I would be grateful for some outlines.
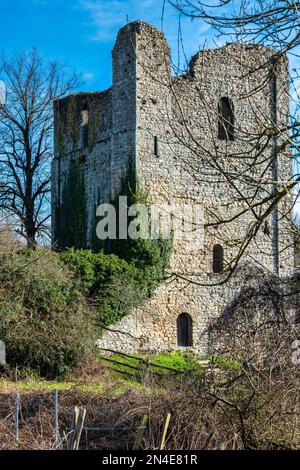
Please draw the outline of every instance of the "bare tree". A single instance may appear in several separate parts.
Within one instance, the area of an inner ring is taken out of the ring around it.
[[[233,46],[231,60],[236,60],[243,72],[241,79],[245,85],[238,98],[241,106],[245,103],[251,111],[255,125],[251,128],[243,126],[242,121],[234,125],[234,137],[231,131],[233,127],[229,113],[226,119],[205,97],[205,62],[207,58],[205,49],[197,57],[202,76],[201,83],[195,86],[194,100],[200,100],[202,113],[211,124],[203,140],[191,119],[191,110],[181,99],[181,83],[172,77],[166,85],[171,90],[175,113],[182,124],[181,129],[170,121],[170,126],[178,146],[188,149],[190,155],[184,162],[187,171],[191,173],[194,179],[212,184],[223,183],[227,188],[229,207],[207,208],[206,233],[217,234],[225,245],[235,240],[235,247],[230,257],[225,260],[223,273],[227,275],[212,283],[226,282],[247,253],[251,255],[251,248],[261,233],[273,240],[275,273],[279,273],[279,255],[286,258],[297,228],[293,222],[292,212],[299,187],[298,157],[299,153],[299,103],[297,59],[299,55],[300,27],[299,2],[270,0],[247,2],[243,0],[218,0],[211,2],[196,0],[167,0],[179,13],[179,18],[186,17],[208,23],[215,28],[215,34],[242,44],[257,43],[261,51],[257,61],[235,57],[237,53]],[[278,226],[286,233],[290,231],[284,243],[278,244]],[[230,144],[222,145],[215,132],[215,121],[219,120],[219,135],[223,133],[220,139]],[[286,57],[289,53],[296,66],[290,68],[288,76]],[[261,106],[257,104],[263,94],[270,96],[270,101]],[[188,71],[175,69],[179,75],[185,72],[189,78],[193,65],[193,60],[188,66]],[[181,33],[180,19],[179,24],[180,47],[184,48],[184,38]],[[284,78],[279,88],[275,82],[281,73]],[[287,103],[289,99],[292,104],[290,113],[283,103]],[[290,173],[291,157],[294,161],[294,174]],[[286,170],[278,172],[278,159]],[[231,144],[232,139],[240,143],[238,148]],[[244,226],[244,233],[239,229]],[[271,47],[268,51],[264,46]]]
[[[16,232],[25,239],[28,247],[35,247],[38,238],[48,236],[48,231],[50,212],[48,196],[50,189],[50,169],[53,146],[53,115],[52,108],[53,100],[73,91],[79,82],[76,74],[67,77],[65,67],[55,62],[46,62],[34,51],[17,53],[11,58],[3,58],[0,65],[0,76],[6,86],[7,93],[6,102],[1,104],[0,109],[0,207],[16,227]]]
[[[169,0],[169,3],[175,7],[180,13],[191,18],[204,20],[216,28],[220,34],[234,34],[235,38],[245,40],[250,40],[257,43],[262,43],[284,53],[296,48],[300,45],[299,26],[300,28],[299,15],[300,2],[293,0],[260,0],[255,2],[251,2],[244,0],[216,0],[212,2],[207,2],[200,0]]]

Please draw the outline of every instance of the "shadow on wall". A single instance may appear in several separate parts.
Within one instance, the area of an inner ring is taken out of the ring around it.
[[[212,321],[208,331],[208,346],[210,354],[228,354],[232,355],[238,353],[247,357],[260,349],[271,348],[280,332],[289,328],[293,330],[296,324],[300,322],[299,313],[299,275],[295,275],[283,281],[263,270],[254,267],[242,268],[235,273],[234,277],[239,276],[242,281],[238,284],[243,286],[237,295],[224,310],[222,315],[216,320]]]

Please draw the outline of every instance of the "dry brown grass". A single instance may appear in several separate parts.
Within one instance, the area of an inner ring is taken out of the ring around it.
[[[66,448],[66,436],[70,430],[71,415],[74,405],[84,406],[87,411],[85,426],[92,430],[84,430],[81,441],[81,449],[123,449],[132,448],[137,424],[136,419],[132,416],[126,418],[127,411],[136,403],[137,397],[134,393],[126,393],[120,397],[112,398],[97,394],[79,393],[75,391],[60,392],[59,399],[59,417],[60,437],[59,448]],[[54,436],[54,426],[53,393],[26,393],[21,396],[21,405],[19,434],[20,440],[16,443],[14,428],[14,395],[1,395],[0,430],[0,449],[53,449],[57,447]]]
[[[188,383],[182,380],[172,380],[161,389],[148,387],[141,391],[132,389],[119,395],[120,382],[116,381],[102,393],[82,393],[75,389],[59,392],[59,421],[60,435],[59,448],[66,448],[66,437],[70,429],[71,416],[74,405],[85,407],[87,412],[85,426],[80,445],[80,449],[115,450],[123,450],[132,449],[138,427],[144,415],[149,416],[149,423],[142,440],[142,449],[159,449],[167,413],[171,413],[171,420],[167,436],[166,450],[224,449],[232,450],[241,449],[285,449],[298,448],[300,444],[299,413],[299,402],[296,395],[292,396],[283,386],[281,394],[277,384],[275,388],[270,387],[270,381],[265,381],[268,389],[254,381],[257,391],[251,402],[251,407],[246,404],[250,390],[247,386],[248,377],[227,386],[216,386],[216,376],[212,377],[208,374],[205,379],[192,380]],[[54,401],[52,392],[30,392],[21,394],[20,433],[19,444],[15,440],[13,415],[15,394],[1,394],[0,399],[0,449],[55,449],[54,428]],[[226,375],[222,374],[219,378],[226,379]]]

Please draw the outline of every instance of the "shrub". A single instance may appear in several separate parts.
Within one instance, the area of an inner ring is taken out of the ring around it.
[[[96,337],[101,333],[101,328],[115,323],[150,296],[163,278],[165,268],[169,260],[171,244],[169,240],[126,240],[122,245],[123,255],[96,253],[89,250],[77,250],[71,248],[61,253],[52,253],[44,249],[32,250],[20,250],[15,253],[0,253],[0,338],[6,342],[8,353],[9,364],[37,369],[44,375],[61,375],[77,362],[79,358],[95,344]]]
[[[26,366],[38,369],[43,376],[51,376],[62,375],[93,347],[96,332],[94,327],[93,312],[87,305],[85,299],[78,289],[74,288],[72,276],[56,255],[43,249],[39,249],[35,251],[24,250],[20,252],[0,255],[0,337],[6,344],[9,364]]]
[[[76,274],[77,286],[91,296],[102,290],[103,286],[107,286],[116,279],[123,276],[134,278],[136,274],[134,267],[129,265],[126,261],[121,259],[114,255],[107,255],[102,252],[94,253],[89,250],[75,250],[73,248],[59,254],[60,259]]]
[[[97,305],[98,313],[98,324],[103,327],[115,323],[130,312],[134,308],[141,304],[145,298],[149,297],[163,278],[165,266],[169,258],[167,249],[164,257],[162,252],[165,246],[164,241],[159,240],[155,241],[141,240],[134,244],[135,250],[131,252],[130,261],[113,254],[95,253],[89,250],[78,250],[70,249],[59,254],[60,258],[75,275],[75,281],[77,288],[81,290],[93,304]]]
[[[125,315],[142,300],[141,286],[137,283],[138,277],[138,273],[136,268],[125,261],[114,255],[106,255],[102,252],[94,253],[88,250],[77,250],[71,249],[59,254],[60,258],[75,275],[74,281],[77,288],[81,290],[90,302],[97,306],[98,313],[97,317],[99,326],[105,326],[116,322]]]

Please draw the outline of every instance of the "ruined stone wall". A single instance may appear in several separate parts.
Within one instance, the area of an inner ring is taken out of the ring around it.
[[[191,203],[205,208],[205,223],[228,219],[246,207],[245,201],[237,197],[239,191],[243,198],[261,199],[265,180],[269,186],[274,177],[274,167],[270,164],[273,141],[266,145],[259,165],[253,165],[254,154],[249,136],[260,133],[266,126],[266,121],[272,125],[275,111],[278,125],[286,121],[288,112],[287,67],[285,58],[278,62],[276,70],[276,91],[271,67],[265,67],[266,60],[270,62],[275,52],[262,46],[249,46],[230,44],[218,50],[204,51],[198,54],[192,59],[188,73],[180,77],[170,77],[170,52],[164,36],[157,29],[142,23],[136,35],[137,79],[136,111],[137,115],[136,148],[138,178],[147,190],[149,200],[152,204],[169,203]],[[222,284],[223,275],[212,273],[213,244],[220,243],[224,247],[225,261],[232,261],[238,254],[236,239],[242,239],[253,221],[253,214],[249,211],[235,222],[205,229],[205,238],[203,248],[190,253],[186,244],[175,240],[169,271],[172,280],[159,287],[153,297],[141,308],[115,326],[118,333],[108,332],[101,341],[100,345],[129,351],[140,350],[156,350],[177,348],[176,318],[182,313],[189,313],[193,322],[193,347],[204,354],[207,347],[207,332],[212,319],[221,315],[226,305],[236,297],[247,280],[247,276],[234,276],[228,283]],[[268,218],[269,233],[265,234],[262,227],[245,251],[242,263],[264,268],[272,273],[277,270],[275,251],[279,250],[279,273],[285,275],[292,271],[292,242],[289,227],[279,218],[279,234],[278,249],[273,218],[271,214]],[[234,142],[218,140],[218,101],[222,96],[229,97],[234,102],[235,124],[235,138]],[[289,154],[281,153],[278,159],[278,179],[287,180],[291,179],[291,162]],[[236,164],[239,168],[240,175],[234,189],[221,171],[234,169]],[[264,174],[260,195],[255,196],[258,178]],[[155,137],[159,143],[159,153],[155,155]],[[249,158],[244,157],[248,146]]]
[[[64,214],[59,214],[63,201],[63,188],[73,167],[83,175],[85,184],[86,204],[87,247],[91,247],[95,236],[95,215],[96,207],[101,203],[110,203],[117,196],[122,183],[122,179],[126,178],[129,166],[135,172],[136,138],[136,75],[135,34],[126,30],[119,33],[112,55],[113,61],[113,81],[112,88],[104,92],[86,93],[78,93],[57,101],[54,105],[55,125],[55,155],[52,165],[52,238],[53,244],[61,245],[57,232],[57,228],[60,218],[64,222]],[[66,229],[73,230],[72,225]]]
[[[206,208],[206,223],[228,219],[237,212],[237,206],[242,208],[247,205],[237,197],[238,191],[245,198],[255,197],[259,175],[263,174],[269,186],[272,179],[271,151],[269,145],[260,158],[263,163],[253,165],[252,143],[247,143],[247,135],[252,136],[264,129],[267,120],[271,121],[272,84],[262,74],[260,66],[274,53],[268,49],[257,46],[243,46],[232,44],[218,50],[203,52],[193,59],[189,73],[182,77],[171,79],[171,88],[167,76],[162,84],[155,79],[151,81],[151,71],[146,70],[147,57],[138,56],[141,63],[140,68],[143,72],[143,84],[138,80],[141,99],[137,101],[138,117],[137,145],[140,173],[154,200],[161,200],[161,193],[165,194],[168,201],[177,200],[196,201]],[[234,238],[244,237],[245,231],[240,218],[237,223],[222,225],[213,229],[206,229],[206,256],[194,256],[191,260],[184,246],[180,256],[174,256],[174,262],[180,270],[186,256],[190,271],[202,269],[206,272],[210,271],[211,260],[209,256],[213,244],[228,242]],[[229,96],[234,105],[236,138],[234,142],[218,140],[217,135],[218,118],[217,114],[218,102],[222,96]],[[259,233],[250,251],[254,258],[259,254],[260,261],[264,266],[273,271],[272,247],[268,240],[272,235],[272,221],[270,216],[270,237],[266,237]],[[153,151],[153,137],[159,135],[161,149],[159,158],[155,158]],[[290,177],[291,169],[289,156],[286,156],[287,164],[284,168],[279,168],[279,176]],[[235,188],[226,178],[231,171],[233,177],[240,171],[240,177],[235,181]],[[226,255],[229,260],[236,255],[234,248],[228,247]],[[152,110],[146,103],[156,100],[160,105]],[[250,224],[252,215],[244,217],[244,224]],[[257,72],[249,76],[247,68],[251,70],[257,68]],[[266,83],[256,90],[258,84],[265,79]],[[153,74],[156,69],[156,61],[152,62]],[[279,73],[278,87],[283,79]],[[249,159],[244,157],[249,147]],[[171,110],[168,102],[171,93]],[[280,166],[283,167],[283,159],[280,158]],[[226,176],[222,174],[224,170],[228,172]],[[267,252],[262,257],[262,249]],[[264,190],[262,186],[260,198]]]
[[[115,198],[120,190],[122,182],[122,178],[126,177],[129,167],[135,172],[136,158],[136,76],[135,31],[125,27],[119,33],[112,53],[113,61],[113,84],[112,88],[113,104],[113,126],[112,130],[113,142],[111,166],[112,180],[112,197]]]
[[[63,229],[72,231],[72,226],[64,227],[65,216],[62,212],[62,200],[65,186],[72,169],[81,174],[84,181],[86,200],[86,211],[82,216],[86,218],[88,230],[87,237],[88,245],[90,245],[94,228],[95,208],[101,202],[105,202],[110,198],[111,188],[111,173],[110,168],[112,140],[111,130],[112,126],[112,106],[111,89],[103,93],[79,93],[58,101],[54,104],[55,120],[55,155],[52,165],[52,239],[54,244],[61,242],[55,239],[59,223]]]
[[[56,104],[56,152],[53,168],[53,202],[58,201],[59,180],[64,181],[74,160],[84,161],[83,165],[87,191],[88,240],[92,239],[94,227],[93,221],[96,202],[109,202],[119,194],[122,179],[130,169],[136,171],[137,179],[147,191],[149,204],[191,204],[204,209],[204,220],[206,224],[229,219],[240,210],[247,209],[247,198],[253,202],[261,198],[267,186],[272,191],[273,177],[285,181],[291,179],[291,162],[289,153],[282,151],[276,159],[272,157],[273,148],[281,142],[268,141],[267,135],[262,137],[262,154],[254,153],[249,136],[261,132],[267,122],[272,125],[286,122],[288,112],[287,65],[285,58],[281,58],[273,69],[274,51],[262,46],[229,44],[219,49],[203,51],[193,57],[188,71],[184,76],[174,77],[170,71],[170,51],[164,35],[152,26],[138,21],[120,29],[113,52],[113,88],[103,93],[75,95],[75,104],[79,133],[76,149],[72,148],[72,134],[66,109],[73,107],[72,96]],[[238,255],[238,239],[242,239],[253,222],[253,213],[246,210],[244,216],[229,223],[205,227],[203,247],[191,252],[186,242],[175,240],[169,270],[170,279],[158,288],[153,297],[140,308],[124,319],[115,328],[118,332],[107,332],[98,345],[127,351],[168,349],[177,347],[176,320],[181,313],[189,313],[193,323],[193,347],[204,353],[207,347],[207,331],[212,318],[220,316],[225,307],[239,292],[247,277],[234,276],[229,282],[222,284],[225,275],[212,273],[213,246],[218,243],[224,247],[225,266]],[[243,262],[285,275],[291,271],[293,249],[289,228],[286,221],[281,220],[281,211],[288,211],[290,205],[280,205],[277,220],[271,213],[268,217],[268,232],[261,227],[243,255]],[[228,97],[233,101],[235,120],[235,141],[218,140],[218,103],[221,97]],[[88,126],[95,126],[95,144],[84,149],[80,147],[82,122],[81,105],[82,99],[88,99],[88,109],[94,112],[88,116]],[[59,131],[61,126],[65,141],[64,152],[60,151]],[[257,179],[261,177],[261,187],[257,195]],[[275,229],[278,222],[279,240]]]

